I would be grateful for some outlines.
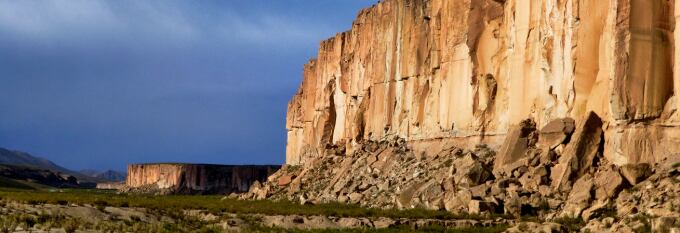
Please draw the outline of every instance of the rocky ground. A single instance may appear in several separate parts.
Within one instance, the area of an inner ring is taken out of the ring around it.
[[[680,232],[680,165],[670,161],[659,164],[641,164],[616,166],[603,157],[604,138],[601,119],[592,112],[583,122],[576,123],[571,118],[555,120],[539,130],[533,121],[527,119],[511,129],[502,146],[496,152],[483,144],[470,149],[447,146],[437,154],[428,156],[414,153],[406,141],[398,138],[363,142],[347,153],[349,145],[328,145],[322,155],[300,166],[285,166],[263,184],[255,183],[249,193],[240,196],[244,199],[285,199],[311,204],[334,202],[348,203],[381,208],[423,208],[490,217],[498,216],[519,220],[508,232]]]

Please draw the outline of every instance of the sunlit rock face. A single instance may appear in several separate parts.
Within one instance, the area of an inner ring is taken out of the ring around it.
[[[605,138],[604,156],[617,164],[679,160],[675,151],[680,151],[680,120],[676,111],[679,105],[675,92],[680,94],[680,61],[673,58],[680,53],[674,44],[680,33],[675,31],[675,0],[385,0],[359,13],[350,30],[322,42],[317,58],[305,65],[303,82],[288,106],[287,127],[288,131],[287,164],[300,164],[318,155],[327,144],[346,144],[349,150],[364,140],[377,140],[390,136],[405,138],[424,154],[428,154],[445,141],[468,145],[484,143],[497,147],[511,125],[531,117],[540,129],[552,120],[568,117],[582,122],[591,110],[602,119]]]
[[[159,163],[157,164],[136,164],[128,165],[128,175],[126,181],[126,186],[133,189],[148,189],[149,192],[172,193],[238,193],[248,191],[250,186],[255,182],[264,182],[268,176],[279,170],[280,166],[235,166],[225,165],[195,164]]]

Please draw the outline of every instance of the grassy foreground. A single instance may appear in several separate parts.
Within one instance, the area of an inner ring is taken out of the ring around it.
[[[294,215],[312,216],[316,215],[342,217],[376,217],[449,220],[456,219],[484,219],[475,215],[456,215],[446,211],[437,211],[421,209],[414,209],[404,210],[365,208],[360,206],[335,203],[312,205],[301,205],[287,201],[251,200],[240,200],[224,198],[224,196],[200,196],[178,195],[165,196],[117,194],[111,192],[96,190],[78,189],[51,191],[6,189],[0,189],[0,199],[29,204],[55,204],[64,205],[68,204],[121,207],[135,207],[165,211],[188,210],[204,210],[216,214],[224,213],[243,214]]]
[[[228,199],[221,196],[187,196],[183,195],[169,196],[134,195],[120,194],[98,190],[77,189],[65,190],[30,190],[11,188],[0,188],[0,207],[13,202],[38,206],[44,204],[49,204],[63,206],[92,206],[104,212],[107,207],[131,207],[142,208],[149,212],[155,213],[175,219],[172,223],[150,224],[139,219],[108,221],[89,225],[75,219],[59,215],[51,215],[37,214],[31,215],[21,214],[0,216],[0,232],[7,232],[14,227],[21,226],[29,227],[37,224],[46,228],[60,228],[68,232],[76,232],[75,229],[92,229],[101,232],[224,232],[219,219],[207,222],[196,218],[184,216],[183,212],[187,210],[203,210],[218,216],[225,216],[226,213],[246,216],[250,214],[279,215],[297,215],[310,216],[314,215],[344,217],[377,217],[423,219],[440,219],[444,220],[461,219],[482,219],[478,216],[455,215],[445,211],[434,211],[421,209],[403,210],[390,210],[363,208],[355,205],[336,204],[302,205],[286,201],[271,201],[265,200],[259,201]],[[447,229],[442,227],[434,226],[418,229],[413,229],[407,226],[383,229],[304,230],[275,228],[270,228],[254,225],[241,231],[244,232],[308,232],[312,233],[323,232],[354,232],[358,233],[369,232],[446,232],[455,233],[478,232],[502,232],[506,227],[502,226],[462,229]]]
[[[382,229],[344,229],[338,230],[334,229],[324,230],[294,230],[288,229],[266,228],[257,228],[248,230],[247,232],[269,232],[273,233],[277,232],[296,233],[395,233],[409,233],[411,232],[428,233],[499,233],[504,231],[508,228],[505,226],[483,227],[474,228],[452,229],[448,229],[434,226],[428,228],[414,229],[407,227],[397,227]]]

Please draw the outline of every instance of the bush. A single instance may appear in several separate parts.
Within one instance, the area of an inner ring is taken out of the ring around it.
[[[302,205],[288,201],[252,200],[222,199],[222,196],[185,196],[181,195],[167,196],[132,195],[82,190],[64,190],[60,192],[30,191],[12,191],[0,189],[0,198],[9,202],[34,203],[65,203],[83,206],[90,205],[103,212],[107,206],[143,208],[145,212],[153,215],[166,217],[172,219],[172,223],[165,223],[153,224],[145,222],[138,216],[132,216],[127,221],[113,217],[92,226],[80,222],[75,219],[59,214],[40,213],[30,219],[23,219],[21,224],[32,224],[44,229],[59,228],[72,232],[79,228],[101,232],[216,232],[220,229],[213,224],[217,222],[204,221],[194,216],[188,216],[184,215],[184,210],[201,210],[218,215],[226,213],[234,214],[249,222],[258,223],[262,221],[252,214],[279,215],[292,215],[311,216],[316,215],[340,217],[378,217],[418,219],[438,219],[442,220],[463,219],[492,219],[503,216],[498,215],[484,216],[462,214],[458,215],[444,211],[435,211],[423,209],[410,209],[406,210],[365,208],[357,205],[350,205],[338,203],[330,203],[314,205]],[[477,228],[466,231],[461,229],[453,231],[447,229],[442,232],[496,232],[497,227],[491,228]],[[410,232],[414,230],[410,228],[397,228],[386,230],[371,230],[370,232]],[[304,231],[261,228],[265,232],[309,232]],[[433,228],[420,229],[416,232],[440,232]],[[347,232],[369,232],[366,229],[347,230]],[[308,231],[312,232],[341,232],[339,231]]]
[[[561,218],[557,218],[552,221],[559,224],[560,224],[568,228],[568,232],[577,232],[586,225],[582,218],[578,217],[579,218],[561,217]]]
[[[33,205],[41,205],[46,203],[46,201],[42,200],[30,200],[26,201],[26,204]]]
[[[410,209],[406,210],[390,209],[376,209],[338,203],[329,203],[314,205],[302,205],[288,201],[252,200],[222,199],[222,196],[185,196],[181,195],[169,196],[154,196],[91,192],[80,190],[67,190],[63,192],[25,191],[8,191],[0,189],[0,198],[37,205],[41,203],[65,203],[83,205],[93,205],[102,212],[108,206],[145,208],[150,211],[178,212],[189,209],[195,209],[204,210],[216,214],[227,213],[240,214],[296,215],[310,216],[315,215],[320,215],[340,217],[379,217],[421,219],[439,219],[443,220],[460,219],[485,219],[499,217],[498,215],[485,217],[475,215],[455,214],[445,211],[435,211],[423,209]]]
[[[133,215],[131,217],[130,215],[130,220],[133,222],[141,222],[141,218],[139,216]]]
[[[63,227],[65,231],[65,232],[69,233],[73,233],[78,229],[80,224],[79,221],[78,221],[74,219],[69,219],[64,225]]]
[[[0,232],[5,233],[7,233],[14,232],[18,226],[18,223],[15,218],[12,218],[12,216],[2,216],[0,219]]]
[[[415,229],[408,226],[391,227],[383,229],[355,228],[357,229],[319,229],[313,230],[291,229],[260,227],[253,227],[244,231],[247,232],[260,232],[293,233],[370,233],[408,233],[412,232],[429,233],[499,233],[506,230],[508,226],[502,225],[487,227],[475,227],[456,229],[451,229],[441,226],[434,225]]]
[[[25,229],[29,229],[33,227],[36,223],[36,219],[32,216],[26,215],[25,214],[20,217],[20,221],[25,227]]]

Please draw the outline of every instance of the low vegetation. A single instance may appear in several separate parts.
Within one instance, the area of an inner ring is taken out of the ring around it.
[[[507,228],[505,225],[458,229],[449,229],[436,225],[415,229],[408,225],[383,229],[360,228],[356,229],[341,229],[309,230],[263,227],[255,214],[274,215],[294,215],[311,216],[316,215],[342,217],[376,217],[449,220],[454,219],[479,219],[483,217],[468,215],[456,215],[443,211],[434,211],[422,209],[400,210],[389,210],[362,208],[358,206],[335,203],[314,205],[302,205],[286,201],[260,201],[229,199],[222,196],[154,196],[118,194],[113,192],[87,189],[74,189],[30,190],[14,188],[0,188],[0,210],[5,210],[0,215],[0,232],[13,232],[18,229],[46,230],[61,229],[66,232],[74,232],[85,229],[100,232],[224,232],[225,226],[234,215],[245,223],[240,227],[241,232],[289,232],[293,233],[348,232],[447,232],[454,233],[477,232],[501,232]],[[51,209],[43,207],[52,205],[60,209],[84,206],[110,215],[102,220],[85,219],[53,210],[28,213],[15,211],[12,203],[20,203],[30,209]],[[134,209],[142,212],[149,216],[155,216],[151,222],[136,216],[125,217],[111,212],[111,207]],[[197,210],[219,217],[212,219],[206,219],[186,212]]]
[[[579,218],[562,217],[561,218],[557,218],[552,221],[559,224],[560,224],[564,226],[568,229],[568,232],[577,232],[583,227],[586,225],[582,218],[578,217]]]
[[[36,188],[22,182],[16,180],[3,177],[0,177],[0,187],[6,187],[15,189],[19,189],[32,190]]]
[[[172,212],[191,209],[204,210],[216,214],[224,213],[245,214],[290,215],[297,215],[310,216],[314,215],[344,217],[377,217],[423,219],[438,219],[442,220],[459,219],[484,219],[485,217],[474,215],[458,215],[445,211],[437,211],[421,209],[396,210],[392,209],[379,209],[365,208],[355,205],[332,203],[313,205],[301,205],[288,201],[252,200],[240,200],[228,198],[221,196],[187,196],[183,195],[165,196],[141,195],[128,195],[96,190],[80,189],[44,191],[33,191],[9,189],[0,189],[0,199],[35,205],[40,204],[49,204],[62,205],[66,204],[89,205],[100,207],[110,206],[115,207],[135,207]]]
[[[249,232],[293,233],[396,233],[408,233],[412,232],[431,233],[498,233],[506,230],[508,226],[503,225],[488,227],[477,227],[457,229],[449,229],[439,226],[433,226],[424,228],[416,229],[407,226],[386,228],[384,229],[336,229],[314,230],[287,229],[275,228],[264,228],[262,227],[249,229],[245,231],[251,233]]]
[[[99,232],[153,232],[166,233],[175,232],[223,232],[223,229],[213,224],[205,224],[204,222],[187,218],[176,219],[177,221],[170,223],[155,224],[151,223],[143,222],[139,220],[130,220],[112,219],[108,221],[102,221],[95,224],[76,218],[72,218],[59,214],[41,214],[34,216],[23,214],[12,214],[0,216],[0,232],[14,232],[18,229],[37,229],[47,231],[55,229],[61,229],[68,233],[74,232],[85,229],[92,230]]]

